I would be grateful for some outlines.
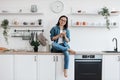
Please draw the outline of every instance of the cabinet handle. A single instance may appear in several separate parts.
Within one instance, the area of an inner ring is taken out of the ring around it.
[[[120,61],[120,56],[118,56],[118,61]]]
[[[58,56],[56,56],[56,60],[58,63]]]
[[[55,56],[53,56],[53,60],[55,63]]]
[[[37,61],[37,56],[34,56],[34,61]]]

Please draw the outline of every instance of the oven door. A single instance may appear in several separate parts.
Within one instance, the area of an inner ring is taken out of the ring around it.
[[[102,72],[102,60],[100,59],[75,59],[75,80],[101,80],[102,78],[101,74]]]

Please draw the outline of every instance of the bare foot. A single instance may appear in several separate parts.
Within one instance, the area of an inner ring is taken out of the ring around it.
[[[67,69],[64,69],[64,77],[67,78],[68,77],[67,73]]]
[[[69,54],[76,54],[76,51],[75,51],[71,49],[67,50],[71,53]]]

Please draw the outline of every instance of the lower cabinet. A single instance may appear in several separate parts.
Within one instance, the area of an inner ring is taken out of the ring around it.
[[[56,72],[55,70],[56,74],[56,78],[55,76],[56,80],[74,80],[74,55],[70,55],[69,67],[68,72],[68,77],[66,79],[64,76],[64,71],[63,73],[64,69],[64,56],[62,55],[63,56],[60,55],[56,56],[57,57],[56,66]]]
[[[0,80],[14,80],[13,74],[14,76],[13,71],[13,55],[0,55]]]
[[[55,80],[55,56],[51,55],[38,55],[38,80]]]
[[[65,80],[64,74],[63,70],[64,72],[64,56],[62,55],[39,55],[38,58],[38,80]],[[65,79],[67,80],[74,80],[74,55],[70,55],[70,61],[68,73],[68,78]]]
[[[14,55],[0,55],[0,80],[74,80],[74,55],[70,55],[70,62],[68,72],[68,78],[65,79],[64,74],[64,56],[62,55],[28,55],[22,54],[24,55],[18,54]]]
[[[120,55],[103,55],[103,60],[102,64],[103,62],[102,71],[102,80],[120,80]]]
[[[36,67],[38,66],[36,66],[37,62],[36,59],[36,55],[15,55],[14,58],[15,56],[14,60],[15,74],[14,73],[15,79],[16,80],[37,80],[37,76],[36,78],[37,72],[36,73],[37,69]]]

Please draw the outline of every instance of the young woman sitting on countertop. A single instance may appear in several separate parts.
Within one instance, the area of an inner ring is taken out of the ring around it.
[[[52,46],[51,52],[62,52],[64,55],[64,76],[67,77],[68,76],[67,69],[68,71],[69,61],[69,54],[76,54],[76,52],[74,50],[70,49],[69,45],[68,44],[69,40],[70,42],[70,32],[68,28],[68,17],[64,15],[62,15],[59,19],[56,25],[57,26],[54,26],[50,31],[50,35],[51,33],[50,38],[51,36],[51,41],[53,41]]]

